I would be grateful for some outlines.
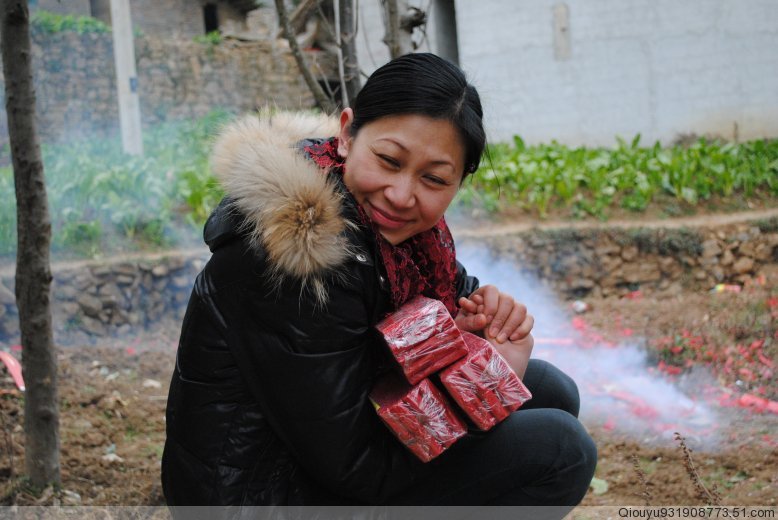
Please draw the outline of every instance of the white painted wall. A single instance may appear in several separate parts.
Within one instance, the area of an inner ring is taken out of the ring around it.
[[[730,138],[778,137],[778,0],[540,0],[456,0],[460,63],[482,95],[491,140],[506,140],[518,133],[530,142],[547,142],[553,139],[570,144],[611,145],[617,135],[630,138],[640,132],[645,144],[658,139],[668,143],[682,133],[715,134]],[[382,33],[379,0],[361,0],[360,61],[366,71],[374,68],[366,54],[365,37],[369,36],[372,53],[379,65],[389,59],[381,41]],[[554,7],[564,3],[569,11],[569,59],[557,59],[554,50]]]

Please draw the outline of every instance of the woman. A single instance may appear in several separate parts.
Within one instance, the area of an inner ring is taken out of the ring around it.
[[[214,148],[214,169],[228,195],[206,223],[204,236],[214,255],[196,280],[183,325],[167,410],[167,436],[162,467],[163,490],[169,505],[452,504],[575,505],[583,498],[594,470],[597,450],[577,419],[578,397],[574,382],[550,364],[530,359],[532,318],[523,306],[491,286],[481,287],[455,260],[453,242],[442,216],[465,177],[477,169],[485,143],[479,96],[457,67],[431,54],[412,54],[393,61],[376,71],[334,129],[326,121],[283,114],[238,122],[224,132]],[[381,318],[418,293],[444,301],[462,329],[481,333],[499,349],[535,396],[532,400],[487,434],[471,434],[425,465],[408,452],[379,420],[367,396],[377,375],[389,365],[385,349],[373,328]],[[338,135],[329,139],[305,139],[317,135]]]

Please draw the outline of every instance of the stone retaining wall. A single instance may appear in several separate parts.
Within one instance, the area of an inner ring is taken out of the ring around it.
[[[761,267],[768,263],[778,263],[778,218],[765,221],[714,228],[660,229],[610,229],[533,231],[486,240],[494,251],[502,256],[513,256],[522,271],[548,281],[562,296],[571,298],[589,295],[622,295],[634,290],[649,292],[657,290],[679,290],[683,288],[709,289],[720,283],[731,284],[744,284],[759,274]]]
[[[622,295],[634,290],[645,291],[694,289],[707,290],[719,283],[743,284],[756,276],[764,265],[778,262],[778,218],[770,220],[717,228],[671,229],[610,229],[535,231],[484,239],[498,255],[514,257],[520,270],[548,281],[563,297],[574,298],[589,295]],[[207,261],[208,252],[191,252],[148,257],[111,263],[94,262],[53,267],[52,298],[56,338],[59,344],[73,342],[88,343],[92,337],[131,332],[135,327],[151,325],[166,315],[181,320],[196,275]],[[13,277],[0,275],[0,347],[19,340],[18,318],[13,291]]]
[[[314,101],[289,50],[282,41],[242,42],[227,40],[217,45],[198,43],[191,40],[168,40],[143,36],[135,39],[135,50],[142,123],[146,127],[170,120],[200,117],[217,108],[238,112],[248,111],[267,105],[294,110],[314,107]],[[71,31],[53,34],[33,34],[32,48],[38,130],[42,141],[50,143],[71,140],[94,135],[109,135],[118,133],[119,126],[112,35],[91,33],[80,35]],[[334,71],[332,60],[318,51],[307,52],[308,60],[329,75]],[[6,116],[0,107],[0,149],[8,143]],[[4,80],[0,70],[0,93],[4,88]]]
[[[196,276],[205,264],[209,255],[205,252],[159,256],[109,263],[92,262],[62,267],[52,266],[52,307],[55,339],[58,344],[80,343],[87,344],[95,337],[128,334],[138,327],[148,327],[164,317],[182,318]],[[3,276],[0,285],[0,347],[19,341],[18,311],[15,304],[13,276]]]

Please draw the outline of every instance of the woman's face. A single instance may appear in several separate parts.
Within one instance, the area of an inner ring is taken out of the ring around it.
[[[354,112],[349,107],[341,114],[338,152],[345,160],[344,182],[368,216],[378,227],[382,235],[394,246],[421,232],[432,228],[441,218],[457,192],[464,170],[464,149],[458,132],[450,122],[421,115],[400,115],[381,118],[361,127],[355,137],[351,135],[350,129]]]

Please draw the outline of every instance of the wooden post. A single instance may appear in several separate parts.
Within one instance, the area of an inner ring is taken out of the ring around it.
[[[114,51],[122,142],[125,153],[136,155],[143,155],[143,150],[140,107],[138,91],[138,82],[134,51],[134,42],[129,0],[110,0]]]

